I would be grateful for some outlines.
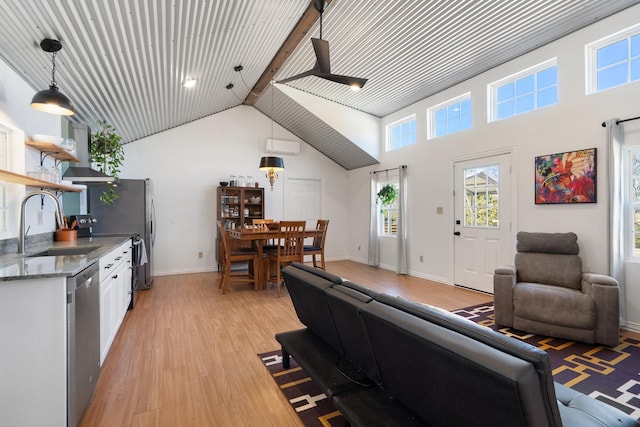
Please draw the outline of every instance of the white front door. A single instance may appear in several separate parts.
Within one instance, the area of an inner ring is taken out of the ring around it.
[[[511,240],[511,208],[512,204],[510,154],[499,155],[462,161],[454,163],[454,284],[493,294],[493,277],[495,266],[513,263],[513,250]]]

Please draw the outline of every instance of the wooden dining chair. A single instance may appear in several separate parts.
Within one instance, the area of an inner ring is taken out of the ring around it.
[[[319,233],[319,235],[315,236],[311,245],[305,245],[303,251],[303,255],[312,255],[313,267],[318,267],[316,260],[316,255],[320,255],[320,265],[322,270],[326,270],[325,261],[325,257],[324,252],[326,236],[329,220],[317,219],[316,229]]]
[[[306,221],[280,221],[279,226],[279,231],[277,237],[277,247],[266,252],[267,256],[266,264],[267,270],[267,282],[272,281],[275,277],[275,282],[277,289],[277,297],[280,297],[281,273],[281,268],[294,262],[298,262],[302,263],[303,258],[304,233]],[[270,272],[274,268],[276,272]]]
[[[257,228],[265,229],[269,227],[266,225],[274,222],[274,219],[252,219],[252,225],[257,226],[259,227]]]
[[[231,250],[228,236],[223,226],[221,221],[217,221],[221,238],[223,243],[222,247],[224,252],[223,256],[222,275],[219,284],[223,294],[229,291],[229,283],[242,282],[249,283],[253,283],[255,291],[259,290],[259,283],[257,271],[258,267],[258,252],[249,248],[240,248],[235,250]],[[233,263],[249,263],[246,273],[243,271],[236,271],[232,272],[231,268]]]

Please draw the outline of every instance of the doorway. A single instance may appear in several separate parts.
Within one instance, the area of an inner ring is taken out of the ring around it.
[[[512,233],[512,200],[511,153],[504,153],[453,162],[454,185],[454,284],[488,293],[493,293],[493,276],[496,266],[513,263]]]
[[[315,228],[317,219],[321,217],[321,180],[317,179],[309,179],[289,178],[286,183],[287,187],[285,193],[285,210],[285,218],[291,220],[307,220],[307,228]]]

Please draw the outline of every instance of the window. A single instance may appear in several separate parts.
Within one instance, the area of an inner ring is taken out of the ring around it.
[[[591,94],[636,81],[640,80],[640,24],[590,44],[586,46],[587,70],[587,94]]]
[[[432,139],[467,129],[471,128],[472,119],[471,112],[471,102],[470,93],[465,94],[428,109],[429,131],[428,139]]]
[[[498,192],[499,176],[499,165],[494,165],[464,169],[464,175],[465,179],[464,186],[465,198],[464,198],[465,226],[479,228],[498,228],[499,222],[499,196]]]
[[[631,238],[630,246],[631,248],[630,252],[631,256],[640,258],[640,146],[634,150],[630,150],[630,183],[629,187],[630,191],[629,198],[629,205],[630,231],[629,235]]]
[[[416,115],[411,116],[390,124],[386,126],[386,151],[391,151],[400,148],[415,144],[416,140]]]
[[[397,195],[399,190],[399,183],[397,178],[391,178],[386,182],[379,182],[377,188],[378,195],[382,189],[387,185],[394,188],[396,196],[392,203],[388,204],[385,204],[378,202],[378,228],[380,236],[395,236],[397,231],[398,201]]]
[[[489,109],[490,115],[489,121],[496,121],[552,105],[557,104],[558,100],[557,73],[557,61],[555,58],[531,68],[488,85],[490,105]]]

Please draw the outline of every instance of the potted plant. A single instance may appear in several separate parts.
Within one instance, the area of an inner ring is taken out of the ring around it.
[[[385,184],[380,190],[377,194],[377,202],[383,206],[387,206],[393,204],[398,197],[398,189],[394,185],[390,184]]]
[[[90,148],[90,159],[97,169],[104,173],[117,179],[124,159],[124,151],[121,142],[121,136],[117,134],[114,127],[103,120],[98,122],[100,129],[91,135]],[[105,204],[112,204],[118,197],[115,187],[111,186],[109,190],[105,190],[99,199]]]

